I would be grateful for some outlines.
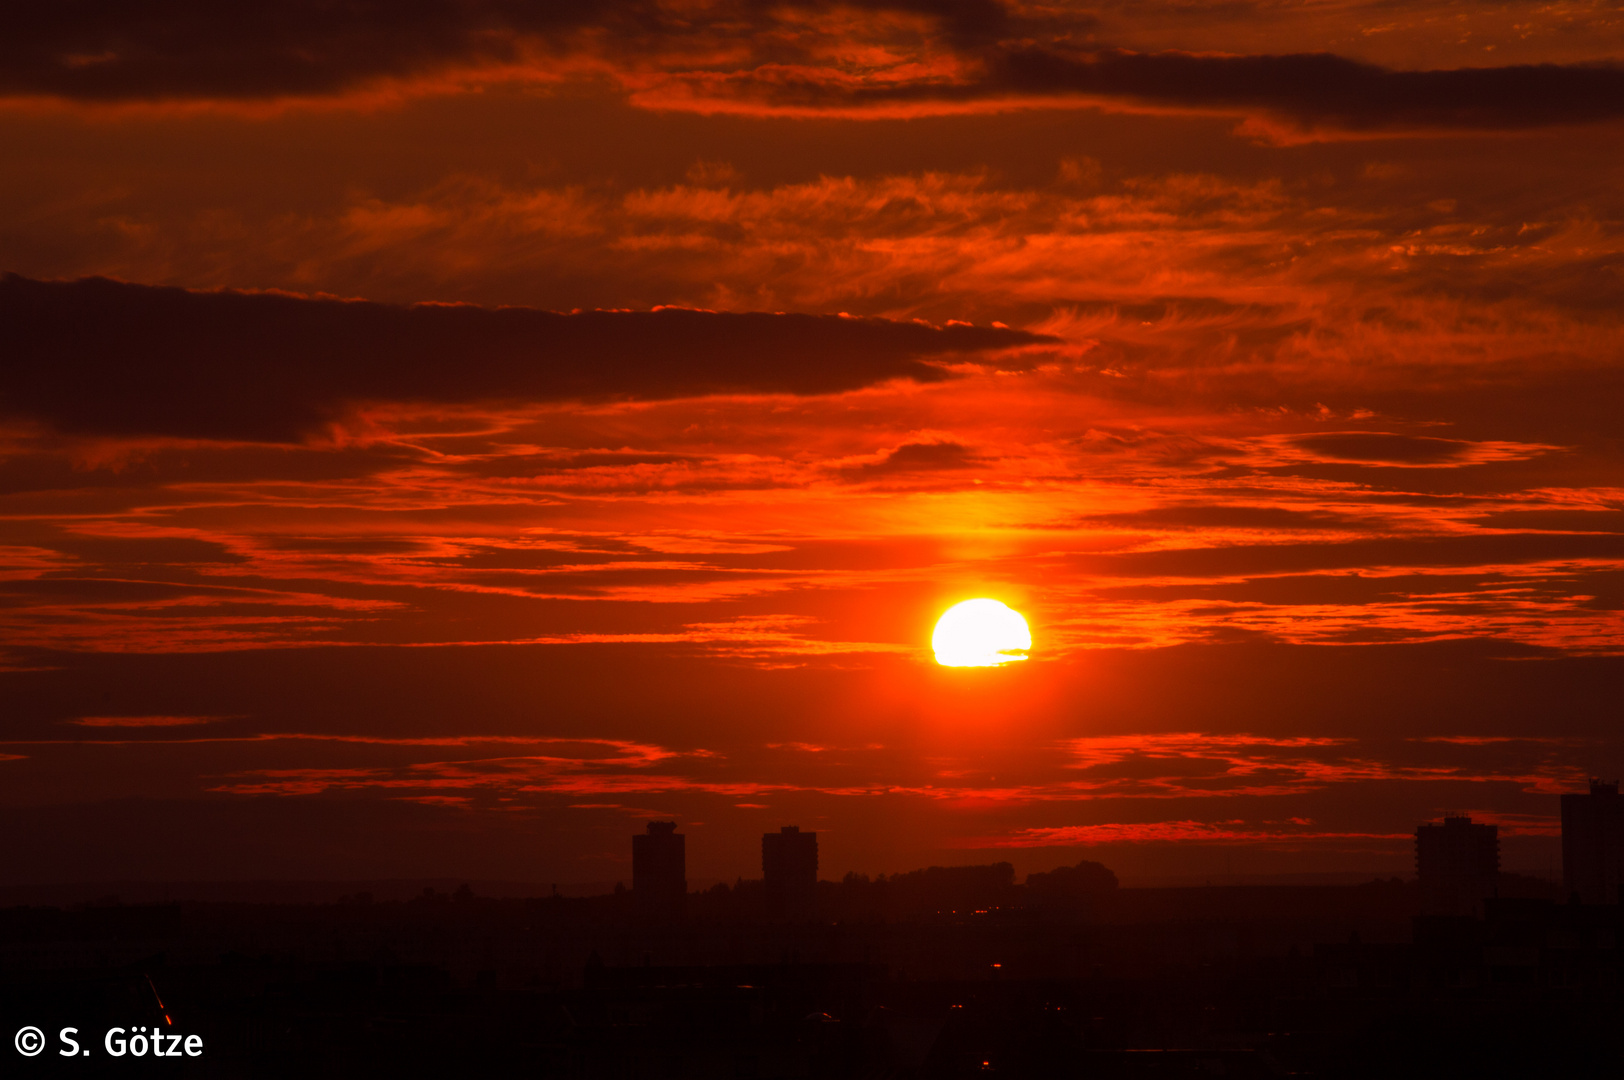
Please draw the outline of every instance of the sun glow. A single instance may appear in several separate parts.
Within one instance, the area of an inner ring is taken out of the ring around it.
[[[1022,615],[1001,602],[993,599],[980,598],[961,602],[948,609],[937,622],[932,638],[932,645],[937,663],[944,666],[965,667],[989,667],[1025,660],[1032,644],[1029,628]]]

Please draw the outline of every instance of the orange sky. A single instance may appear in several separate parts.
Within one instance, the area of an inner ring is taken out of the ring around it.
[[[1023,872],[1096,857],[1132,881],[1247,873],[1406,871],[1413,825],[1452,809],[1499,822],[1513,869],[1551,872],[1557,792],[1621,769],[1617,697],[1624,636],[1624,484],[1619,437],[1624,241],[1624,15],[1602,3],[1157,2],[532,3],[434,1],[383,20],[359,4],[90,4],[29,14],[0,50],[0,301],[6,340],[0,404],[0,799],[15,822],[0,851],[18,881],[439,875],[582,882],[627,878],[630,834],[652,815],[682,821],[695,881],[755,874],[756,835],[790,822],[821,832],[824,877],[1009,857]],[[998,671],[944,671],[929,661],[930,624],[949,603],[980,594],[1008,601],[1033,624],[1033,661]]]

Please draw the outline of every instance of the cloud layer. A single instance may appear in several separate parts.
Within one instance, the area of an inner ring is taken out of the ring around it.
[[[82,4],[29,9],[0,51],[0,95],[85,102],[268,102],[471,89],[499,80],[552,84],[563,78],[608,75],[644,104],[667,108],[839,111],[993,108],[1085,103],[1108,108],[1148,108],[1267,117],[1301,129],[1342,132],[1519,129],[1612,120],[1624,113],[1624,71],[1605,61],[1401,70],[1324,51],[1250,54],[1105,46],[1100,33],[1134,34],[1135,23],[1188,19],[1178,5],[1152,5],[1141,20],[989,0],[871,0],[837,5],[816,0],[769,6],[735,0],[682,6],[647,0],[576,0],[563,4],[430,0],[383,12],[368,4],[283,2],[228,9],[182,3]],[[1288,8],[1269,17],[1302,22],[1315,14]],[[1530,11],[1527,22],[1510,24],[1526,36],[1541,16]]]
[[[1042,48],[1012,47],[985,51],[953,75],[868,82],[837,71],[771,66],[721,77],[698,73],[679,77],[696,103],[736,99],[784,109],[863,111],[902,110],[915,115],[937,108],[1090,105],[1271,118],[1308,132],[1514,131],[1556,125],[1618,120],[1624,116],[1624,69],[1614,64],[1568,65],[1553,64],[1415,71],[1399,71],[1330,54],[1232,56],[1176,51],[1146,53],[1120,49],[1066,52]]]
[[[365,402],[428,400],[447,404],[477,401],[642,400],[744,392],[801,394],[832,393],[890,380],[941,381],[948,374],[926,362],[1053,340],[1022,331],[805,315],[733,314],[669,308],[645,312],[553,312],[440,305],[396,306],[265,293],[189,292],[99,280],[40,282],[9,275],[0,280],[0,319],[7,325],[7,380],[0,392],[0,409],[72,432],[279,441],[314,433],[346,407]]]

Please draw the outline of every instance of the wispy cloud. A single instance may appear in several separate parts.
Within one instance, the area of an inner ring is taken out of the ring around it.
[[[79,726],[97,728],[158,728],[191,726],[221,722],[233,718],[218,716],[192,716],[143,715],[139,716],[91,716],[79,718],[68,722]]]

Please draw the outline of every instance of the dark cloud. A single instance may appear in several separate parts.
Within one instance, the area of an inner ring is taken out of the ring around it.
[[[1164,603],[1192,599],[1283,606],[1316,605],[1364,606],[1442,595],[1455,595],[1482,589],[1503,588],[1513,583],[1526,596],[1536,590],[1548,598],[1570,596],[1577,590],[1591,591],[1602,575],[1545,578],[1537,587],[1526,579],[1516,580],[1497,573],[1364,575],[1352,572],[1295,574],[1222,582],[1185,581],[1174,584],[1107,586],[1096,591],[1103,597]]]
[[[542,579],[531,573],[469,573],[464,580],[478,585],[546,595],[593,595],[630,586],[653,587],[727,582],[742,583],[775,575],[713,569],[708,567],[670,568],[658,565],[623,565],[605,569],[585,564],[579,569],[573,564],[564,564]]]
[[[1032,94],[1069,93],[1127,98],[1149,104],[1214,109],[1261,110],[1281,114],[1307,126],[1352,130],[1437,128],[1514,129],[1624,117],[1624,70],[1614,65],[1563,66],[1553,64],[1429,71],[1396,71],[1328,54],[1229,56],[1175,52],[1145,53],[1109,49],[1079,59],[1033,48],[999,56],[989,71],[989,88]]]
[[[219,543],[188,537],[107,537],[64,534],[56,538],[42,541],[42,545],[85,560],[104,564],[152,564],[243,563],[245,559]]]
[[[77,462],[60,446],[51,447],[45,439],[41,448],[26,450],[0,459],[0,495],[53,491],[82,491],[88,489],[119,489],[133,494],[145,485],[225,483],[251,481],[321,482],[365,477],[414,464],[423,456],[400,446],[320,447],[273,445],[210,447],[149,448],[138,456],[96,463]],[[5,401],[5,391],[0,389],[0,404]]]
[[[1473,518],[1474,523],[1495,528],[1524,530],[1545,530],[1561,532],[1594,532],[1617,533],[1624,532],[1624,510],[1542,510],[1500,511]]]
[[[476,547],[465,553],[437,560],[442,563],[471,570],[488,571],[518,570],[523,571],[548,570],[561,567],[584,567],[608,562],[623,563],[636,559],[635,553],[619,552],[584,551],[569,549],[539,548],[530,549]],[[524,585],[525,578],[504,578],[499,575],[491,575],[483,579],[489,581],[514,581]]]
[[[1375,432],[1336,432],[1295,437],[1289,441],[1296,447],[1322,457],[1335,460],[1410,465],[1444,465],[1457,461],[1471,452],[1471,444],[1457,440],[1399,435]]]
[[[1475,566],[1480,567],[1575,559],[1624,559],[1624,536],[1529,532],[1450,537],[1380,538],[1343,543],[1302,543],[1209,547],[1141,552],[1119,555],[1080,555],[1067,557],[1081,565],[1121,577],[1165,576],[1210,577],[1388,567]]]
[[[1319,511],[1298,510],[1281,507],[1212,504],[1171,505],[1149,510],[1096,515],[1081,519],[1082,524],[1132,528],[1226,529],[1358,529],[1362,531],[1372,527],[1371,523],[1351,516]]]
[[[670,465],[684,463],[700,464],[704,459],[693,455],[628,451],[600,451],[596,452],[509,455],[466,463],[459,471],[490,478],[520,478],[597,468],[620,468],[643,465]]]
[[[1237,321],[1247,319],[1277,323],[1291,311],[1286,304],[1238,303],[1216,297],[1189,295],[1177,295],[1136,302],[1083,297],[1066,299],[1065,304],[1081,314],[1112,317],[1129,322],[1152,323],[1174,320],[1193,322]]]
[[[102,101],[208,98],[248,99],[330,94],[370,79],[422,74],[453,64],[502,62],[516,58],[515,34],[556,32],[613,19],[652,19],[655,5],[604,0],[550,0],[541,4],[518,0],[417,0],[383,5],[365,0],[276,0],[270,3],[216,5],[176,0],[79,0],[65,3],[27,3],[8,11],[8,29],[0,48],[0,92]]]
[[[75,531],[73,527],[15,519],[6,522],[5,537],[6,544],[52,552],[102,568],[99,573],[110,577],[110,569],[122,577],[132,567],[181,566],[200,564],[240,564],[247,561],[224,544],[191,536],[98,535]]]
[[[899,378],[931,383],[949,376],[930,359],[964,358],[980,351],[1054,340],[1016,330],[798,314],[727,313],[682,309],[558,313],[529,309],[427,304],[402,306],[265,293],[196,292],[95,279],[47,283],[10,275],[0,280],[0,312],[7,377],[0,394],[0,415],[39,420],[69,432],[286,442],[319,428],[355,402],[388,400],[442,402],[662,399],[730,392],[810,394],[839,392]]]
[[[1103,100],[1181,111],[1276,115],[1302,127],[1354,131],[1431,130],[1515,130],[1624,118],[1624,69],[1615,64],[1547,64],[1420,71],[1394,70],[1326,53],[1279,55],[1226,55],[1169,51],[1151,53],[1109,48],[1085,53],[1065,53],[1046,47],[1012,47],[984,51],[981,77],[963,81],[852,88],[848,82],[798,76],[741,80],[737,89],[785,106],[848,108],[912,102],[961,102],[1068,97]]]
[[[1624,70],[1614,64],[1539,64],[1418,71],[1395,70],[1327,53],[1252,55],[1067,48],[1099,27],[1089,12],[1021,12],[995,0],[803,0],[783,5],[731,0],[688,11],[649,0],[419,0],[385,6],[366,0],[282,0],[264,4],[212,5],[190,0],[79,0],[56,4],[31,2],[8,12],[7,32],[0,42],[0,95],[50,97],[89,102],[196,100],[250,101],[333,96],[388,79],[421,79],[506,65],[538,67],[538,57],[584,50],[645,73],[650,65],[715,88],[720,73],[729,93],[794,107],[847,108],[881,104],[1068,97],[1090,98],[1177,110],[1271,114],[1307,128],[1359,131],[1454,129],[1511,131],[1624,116]],[[923,36],[965,59],[980,74],[952,82],[934,76],[916,83],[853,85],[849,72],[833,70],[818,46],[817,18],[835,8],[921,16],[930,28]],[[694,59],[694,43],[709,41],[747,49],[730,74]]]
[[[948,441],[942,442],[904,444],[893,450],[882,460],[843,470],[843,476],[858,480],[903,473],[909,473],[960,470],[984,466],[989,460],[961,444]]]
[[[372,537],[289,537],[266,537],[257,542],[270,550],[330,555],[372,555],[411,554],[421,552],[429,546],[423,542],[404,538]]]
[[[1594,610],[1613,611],[1624,611],[1624,572],[1610,570],[1589,574],[1581,581],[1579,587],[1591,597],[1587,600],[1580,600],[1578,606]]]
[[[267,3],[217,5],[188,0],[80,0],[58,4],[33,2],[8,11],[7,32],[0,42],[0,93],[52,96],[87,101],[145,101],[208,98],[240,101],[335,94],[378,79],[428,76],[448,69],[521,62],[529,50],[564,47],[575,32],[591,29],[598,45],[612,52],[660,52],[662,45],[708,31],[771,28],[775,18],[773,7],[749,0],[683,11],[649,0],[416,0],[381,5],[373,0],[273,0]],[[965,49],[1007,37],[1013,27],[1010,15],[998,0],[863,0],[842,4],[812,0],[788,5],[812,16],[839,6],[918,15],[934,21],[949,44]]]
[[[949,42],[959,48],[972,48],[1006,38],[1013,33],[1034,28],[1034,20],[1016,15],[997,0],[859,0],[855,1],[802,0],[796,7],[816,11],[845,7],[871,11],[907,13],[928,17],[939,24]],[[1097,26],[1097,19],[1088,14],[1076,14],[1064,20],[1064,25],[1073,30]],[[762,6],[751,5],[755,11],[762,11]]]
[[[0,606],[47,600],[51,601],[113,603],[118,604],[163,602],[193,596],[253,597],[260,598],[265,594],[255,594],[251,590],[190,584],[91,577],[48,577],[23,580],[0,582]]]

